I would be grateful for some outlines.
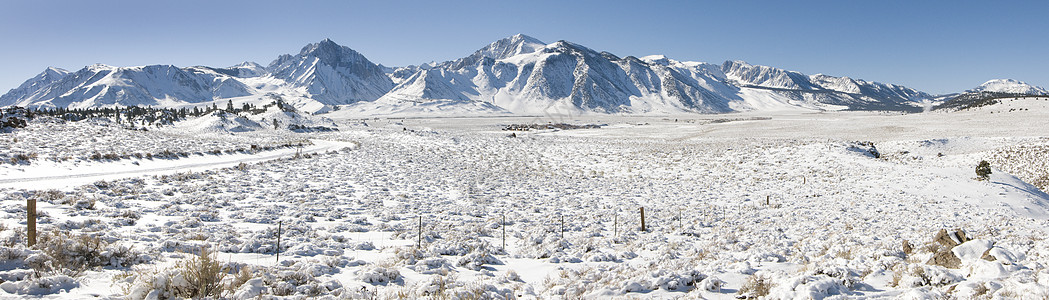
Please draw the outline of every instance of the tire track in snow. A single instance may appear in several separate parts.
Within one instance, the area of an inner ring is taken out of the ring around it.
[[[158,161],[159,164],[168,163],[176,163],[175,165],[157,166],[120,166],[121,170],[105,172],[89,172],[91,171],[106,168],[105,164],[97,165],[81,166],[71,170],[62,170],[73,173],[61,175],[7,178],[0,178],[0,188],[50,189],[71,187],[100,180],[115,179],[161,174],[169,172],[195,169],[200,170],[213,169],[234,166],[241,163],[249,163],[266,161],[294,156],[298,153],[323,152],[331,150],[338,150],[346,147],[355,148],[356,144],[348,142],[317,140],[310,140],[315,144],[298,149],[283,149],[270,151],[264,154],[251,154],[247,157],[219,157],[215,160],[204,162],[192,162],[196,159],[183,159],[168,161]],[[177,162],[186,162],[181,164]]]

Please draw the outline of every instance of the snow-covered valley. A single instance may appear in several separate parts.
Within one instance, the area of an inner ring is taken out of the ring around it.
[[[0,297],[163,299],[196,295],[200,266],[213,266],[216,296],[235,299],[376,298],[652,298],[727,299],[743,297],[774,299],[845,298],[1041,298],[1049,295],[1049,196],[1044,192],[1049,174],[1049,100],[1023,99],[958,112],[900,113],[781,111],[711,115],[621,116],[608,115],[334,119],[339,131],[306,133],[267,131],[196,134],[203,117],[151,131],[130,130],[100,122],[39,122],[0,136],[22,150],[51,146],[29,161],[0,164],[0,184],[20,178],[54,176],[22,185],[0,185]],[[119,153],[187,152],[177,159],[124,158],[94,161],[90,150]],[[503,131],[508,124],[598,124],[596,129]],[[38,246],[26,248],[26,203],[37,200]],[[226,150],[311,140],[308,146],[248,151]],[[981,160],[990,161],[993,173],[979,181],[974,169]],[[58,172],[96,173],[91,182],[75,182]],[[202,248],[214,254],[201,257]]]

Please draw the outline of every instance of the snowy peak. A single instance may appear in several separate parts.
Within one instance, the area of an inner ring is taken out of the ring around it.
[[[726,112],[731,110],[726,102],[741,100],[736,94],[739,89],[724,83],[724,76],[716,66],[700,63],[681,63],[662,57],[662,64],[653,64],[634,57],[621,58],[609,52],[599,52],[581,45],[563,40],[547,44],[523,35],[517,35],[495,42],[465,58],[436,65],[431,69],[416,68],[410,77],[405,74],[394,74],[396,78],[404,78],[395,89],[381,99],[386,103],[459,103],[467,106],[473,102],[484,102],[514,113],[539,114],[574,112],[618,113],[679,112]]]
[[[64,69],[52,67],[49,67],[41,73],[26,81],[16,89],[24,89],[28,91],[39,89],[51,83],[62,79],[72,73]]]
[[[962,110],[985,106],[1000,103],[1000,98],[1013,98],[1024,95],[1033,95],[1038,96],[1045,95],[1049,95],[1049,91],[1043,88],[1012,79],[994,79],[986,82],[977,87],[958,94],[950,94],[941,97],[948,98],[933,109]]]
[[[480,54],[487,58],[500,59],[515,56],[520,54],[531,53],[547,45],[539,40],[529,36],[521,34],[517,34],[510,37],[499,40],[475,52],[475,54]]]
[[[64,69],[53,67],[48,67],[45,71],[33,78],[37,78],[44,77],[54,79],[59,79],[73,72]]]
[[[30,93],[19,96],[12,92],[3,96],[2,105],[14,105],[30,107],[52,107],[81,108],[105,106],[159,106],[210,101],[216,99],[250,95],[250,88],[226,75],[212,71],[208,68],[194,67],[182,69],[169,65],[156,65],[132,67],[115,67],[99,64],[95,64],[64,76]]]
[[[321,62],[334,66],[349,66],[362,63],[372,64],[364,56],[348,47],[342,46],[329,39],[325,39],[319,42],[307,45],[300,51],[299,56],[306,57],[314,57],[320,59]]]
[[[385,73],[383,69],[349,47],[339,45],[329,39],[307,45],[296,55],[282,55],[269,65],[268,70],[277,78],[282,79],[294,88],[305,88],[305,92],[312,98],[326,105],[348,104],[363,101],[373,101],[390,91],[393,87],[393,82]]]
[[[638,58],[642,61],[649,64],[658,65],[668,66],[672,63],[676,63],[663,55],[648,55],[650,56],[645,56]]]
[[[395,68],[383,67],[372,62],[359,52],[328,39],[305,45],[298,53],[280,55],[266,67],[253,62],[247,62],[224,68],[202,66],[183,68],[167,65],[116,67],[99,64],[88,66],[74,73],[52,67],[0,97],[0,104],[36,107],[80,107],[126,105],[178,106],[237,97],[275,95],[302,109],[327,112],[336,106],[368,102],[391,106],[429,105],[427,109],[461,105],[468,108],[531,114],[547,114],[552,112],[623,113],[668,113],[691,112],[712,113],[766,109],[832,109],[921,110],[921,100],[932,98],[928,94],[902,86],[820,74],[808,76],[799,72],[735,61],[714,64],[674,60],[661,55],[622,57],[563,40],[548,44],[527,35],[517,34],[490,43],[465,57],[450,61]],[[1009,80],[995,80],[980,86],[982,90],[1031,92],[1049,95],[1044,89]]]
[[[545,53],[550,53],[559,52],[557,53],[582,54],[593,56],[600,54],[596,51],[581,45],[564,40],[560,40],[556,42],[548,45],[542,48]]]
[[[809,77],[812,83],[827,89],[848,93],[858,94],[862,92],[859,83],[848,77],[837,77],[821,74],[816,74]]]
[[[41,73],[27,80],[17,87],[0,97],[0,107],[5,106],[18,104],[19,100],[23,99],[49,87],[53,83],[59,81],[72,73],[64,69],[52,67],[49,67]]]
[[[265,67],[257,63],[253,62],[245,62],[226,68],[226,69],[235,72],[232,76],[246,78],[263,76],[269,73],[268,72]]]
[[[1021,81],[1010,79],[994,79],[988,81],[973,89],[966,91],[967,92],[975,93],[982,92],[992,92],[1016,94],[1043,95],[1049,95],[1049,91],[1041,87],[1031,85]]]
[[[441,64],[448,69],[455,70],[475,66],[485,60],[495,60],[507,58],[522,54],[532,53],[547,45],[539,40],[523,34],[517,34],[512,36],[498,40],[476,51],[469,56]]]
[[[919,109],[924,99],[932,99],[931,95],[904,86],[859,80],[846,77],[838,77],[820,74],[808,76],[798,72],[785,70],[766,66],[752,65],[742,61],[726,61],[721,68],[728,78],[741,86],[775,90],[781,93],[789,93],[794,100],[814,99],[818,103],[847,106],[853,109],[902,110],[907,111]]]
[[[768,88],[773,88],[799,90],[810,90],[817,89],[809,81],[807,76],[800,73],[766,66],[756,65],[752,65],[742,61],[726,61],[722,66],[722,71],[726,74],[728,78],[736,81],[743,85],[749,85]]]

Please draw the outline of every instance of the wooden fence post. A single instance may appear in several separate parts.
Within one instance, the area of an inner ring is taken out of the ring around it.
[[[502,220],[501,224],[502,230],[502,245],[503,251],[506,251],[506,229],[505,214],[506,213],[502,214]]]
[[[564,216],[562,215],[560,216],[561,222],[561,229],[560,231],[561,239],[564,239]]]
[[[28,246],[26,247],[31,247],[36,244],[36,236],[37,238],[36,225],[37,214],[36,207],[36,198],[29,198],[27,201],[27,226]]]
[[[644,232],[646,231],[645,218],[644,207],[640,207],[641,225],[641,231]]]
[[[423,226],[422,217],[420,214],[418,218],[419,219],[418,236],[417,248],[421,249],[422,237]]]
[[[277,236],[276,255],[276,261],[279,266],[279,256],[281,251],[280,246],[281,237],[282,225],[282,221],[279,221],[278,226]]]

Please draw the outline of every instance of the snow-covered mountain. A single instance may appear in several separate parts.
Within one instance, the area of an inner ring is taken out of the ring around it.
[[[370,61],[359,53],[347,47],[339,45],[329,39],[307,45],[296,55],[282,55],[270,64],[268,68],[275,78],[282,79],[292,88],[303,88],[309,97],[326,105],[348,104],[363,101],[373,101],[385,94],[393,87],[393,81],[384,73],[382,68]]]
[[[1044,88],[1032,85],[1019,81],[1011,79],[992,79],[974,88],[961,93],[950,94],[941,96],[943,101],[933,108],[939,110],[961,110],[996,104],[1003,98],[1013,98],[1025,96],[1040,96],[1049,95],[1049,91]]]
[[[566,41],[548,44],[526,35],[518,34],[494,42],[463,58],[404,67],[387,67],[375,64],[358,52],[327,39],[307,45],[296,54],[281,55],[266,67],[250,61],[222,69],[203,66],[183,68],[166,65],[132,67],[88,66],[74,73],[51,67],[0,97],[0,106],[70,107],[149,105],[159,107],[194,105],[230,99],[238,103],[249,101],[265,102],[280,98],[306,112],[325,112],[343,109],[360,113],[443,112],[544,114],[557,113],[716,113],[739,111],[781,109],[857,109],[920,110],[925,101],[946,99],[902,86],[820,74],[812,75],[739,61],[729,61],[719,64],[678,61],[659,55],[621,57]],[[1012,80],[992,80],[976,89],[980,91],[993,91],[1049,94],[1043,89]]]
[[[820,74],[806,75],[796,72],[765,66],[751,65],[741,61],[727,61],[722,65],[722,69],[730,80],[740,86],[770,89],[780,91],[796,100],[812,99],[820,103],[847,106],[854,109],[898,109],[905,110],[918,107],[923,101],[933,98],[933,96],[917,90],[898,85],[872,82],[844,77],[838,77]]]
[[[30,102],[25,100],[30,99],[41,90],[49,88],[51,84],[58,81],[72,73],[60,68],[49,67],[39,74],[27,80],[18,87],[1,96],[0,97],[0,107],[12,105],[27,106]]]
[[[1031,85],[1021,81],[1010,79],[993,79],[982,84],[973,89],[965,91],[968,93],[991,92],[1033,95],[1049,95],[1049,91],[1041,87]]]
[[[764,66],[751,65],[741,61],[728,61],[721,65],[696,62],[678,62],[662,56],[628,57],[621,58],[608,52],[599,52],[571,42],[561,41],[547,45],[536,39],[523,35],[516,35],[495,42],[466,57],[448,62],[394,70],[390,73],[399,84],[379,101],[412,105],[436,100],[465,102],[474,101],[487,102],[515,113],[584,112],[613,113],[682,112],[716,113],[734,111],[791,107],[917,110],[923,99],[932,98],[928,94],[901,86],[818,74],[810,76],[796,72]]]
[[[457,70],[475,66],[485,60],[494,60],[507,58],[522,54],[532,53],[545,47],[546,44],[532,37],[521,34],[517,34],[510,37],[499,40],[488,45],[478,50],[469,56],[440,64],[441,67],[453,70]]]
[[[206,67],[179,68],[169,65],[156,65],[136,67],[115,67],[98,64],[85,67],[75,73],[64,73],[52,68],[24,83],[22,87],[0,97],[0,106],[51,107],[82,108],[108,106],[153,106],[162,107],[249,95],[252,89],[231,76]]]
[[[51,107],[81,108],[103,106],[143,106],[166,107],[190,105],[251,96],[261,102],[271,101],[273,95],[283,96],[289,102],[314,112],[335,105],[375,100],[390,90],[393,84],[380,68],[352,49],[326,40],[305,46],[298,55],[281,55],[267,68],[251,61],[225,68],[217,68],[202,66],[183,68],[167,65],[155,65],[135,67],[115,67],[98,64],[86,67],[74,73],[51,67],[0,98],[0,106]]]
[[[636,112],[700,112],[711,113],[732,111],[727,101],[743,100],[737,96],[738,89],[725,83],[719,71],[711,73],[712,68],[699,63],[685,64],[667,59],[647,61],[633,57],[621,58],[606,52],[599,52],[571,42],[561,41],[547,45],[534,38],[523,35],[516,35],[495,42],[466,57],[438,64],[431,68],[420,68],[379,101],[391,103],[421,103],[438,100],[469,102],[474,101],[486,102],[515,113],[542,113],[583,111],[605,113]]]
[[[221,69],[225,73],[231,76],[244,78],[257,77],[268,75],[269,71],[263,66],[257,63],[253,62],[243,62],[243,63],[236,65],[227,68]]]

